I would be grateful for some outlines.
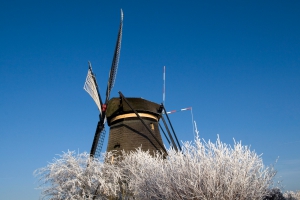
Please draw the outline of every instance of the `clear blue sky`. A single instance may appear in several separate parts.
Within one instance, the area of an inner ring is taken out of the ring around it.
[[[218,133],[223,142],[233,144],[233,138],[251,146],[258,154],[262,154],[265,164],[272,164],[279,156],[279,161],[275,166],[278,171],[278,176],[286,190],[300,190],[300,5],[300,1],[184,1],[120,1],[31,1],[2,1],[0,3],[0,106],[0,199],[37,199],[40,191],[34,190],[37,184],[32,174],[35,169],[45,166],[57,154],[69,150],[89,151],[98,119],[98,112],[95,104],[84,90],[83,86],[88,68],[87,61],[91,61],[96,74],[102,96],[104,96],[118,30],[121,7],[124,12],[123,40],[119,68],[115,86],[110,96],[117,96],[119,91],[130,97],[142,97],[158,103],[162,103],[162,67],[166,65],[166,106],[169,110],[178,109],[191,106],[202,138],[215,141]],[[171,119],[180,140],[185,141],[193,140],[191,113],[188,111],[172,114]]]

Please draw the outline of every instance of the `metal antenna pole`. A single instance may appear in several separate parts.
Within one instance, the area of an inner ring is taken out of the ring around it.
[[[165,72],[165,65],[163,68],[163,103],[165,106],[165,76],[166,78],[165,74],[166,70]]]
[[[192,125],[194,138],[195,140],[195,130],[193,116],[192,108],[191,106],[191,111],[192,121]]]

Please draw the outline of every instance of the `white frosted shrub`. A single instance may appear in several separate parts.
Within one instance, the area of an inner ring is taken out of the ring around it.
[[[283,196],[288,200],[300,200],[300,191],[292,192],[294,191],[286,191]]]
[[[139,149],[124,156],[120,164],[127,174],[128,180],[128,188],[134,195],[140,199],[209,199],[213,200],[218,199],[262,199],[267,194],[267,190],[271,183],[276,173],[272,168],[265,167],[260,156],[246,146],[242,146],[240,142],[235,142],[233,148],[221,142],[218,138],[216,143],[208,142],[202,143],[199,138],[196,138],[194,143],[187,142],[183,144],[183,152],[177,152],[172,149],[168,150],[168,155],[166,159],[162,159],[162,155],[158,154],[154,157]]]
[[[91,159],[87,153],[77,154],[73,152],[68,152],[61,155],[59,159],[55,159],[45,167],[35,171],[35,175],[39,176],[43,197],[50,200],[63,199],[139,199],[143,200],[152,199],[175,199],[227,200],[262,199],[267,195],[269,187],[275,174],[273,168],[264,166],[261,156],[258,155],[247,146],[242,146],[241,142],[234,142],[233,148],[229,145],[222,143],[219,138],[215,143],[202,141],[197,137],[194,142],[185,142],[182,147],[182,152],[177,152],[173,149],[168,149],[168,155],[164,157],[161,152],[156,152],[153,157],[147,152],[145,152],[140,149],[128,153],[122,152],[120,158],[110,152],[103,155],[102,160]]]
[[[166,199],[165,194],[160,191],[168,189],[164,186],[164,182],[166,179],[166,173],[164,167],[164,160],[160,153],[156,152],[154,156],[152,156],[147,152],[142,151],[140,148],[135,151],[131,152],[128,154],[123,153],[123,155],[119,165],[122,170],[127,186],[128,193],[132,195],[128,197],[133,196],[138,199]]]
[[[69,151],[58,156],[60,158],[54,158],[52,163],[50,163],[45,167],[37,170],[33,173],[39,177],[40,185],[39,189],[42,189],[42,195],[44,199],[56,200],[65,199],[63,200],[84,199],[92,199],[97,190],[98,194],[96,199],[105,199],[109,195],[116,195],[119,189],[118,182],[121,176],[119,168],[106,162],[100,161],[96,159],[90,159],[90,155],[86,153],[77,154],[73,151]],[[107,153],[104,157],[109,159],[114,155],[111,153]]]

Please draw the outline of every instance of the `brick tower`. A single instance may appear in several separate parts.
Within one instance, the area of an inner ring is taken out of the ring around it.
[[[160,105],[144,99],[140,98],[126,98],[131,107],[120,98],[113,98],[108,102],[106,114],[108,125],[110,126],[109,137],[108,141],[107,152],[113,150],[124,150],[128,152],[140,147],[145,151],[149,150],[150,154],[157,150],[164,150],[164,148],[159,128],[158,122],[160,118]],[[134,110],[137,112],[144,122],[144,124],[137,116]],[[150,133],[149,128],[151,131]]]

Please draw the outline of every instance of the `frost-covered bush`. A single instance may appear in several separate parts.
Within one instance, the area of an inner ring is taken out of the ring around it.
[[[197,137],[193,144],[188,142],[183,144],[183,152],[177,152],[172,149],[168,150],[168,155],[166,159],[162,158],[161,154],[157,154],[153,157],[139,149],[135,152],[124,155],[120,165],[126,173],[128,188],[138,199],[209,199],[213,200],[218,199],[262,199],[267,195],[269,187],[276,172],[271,168],[265,167],[260,156],[246,146],[242,146],[241,142],[235,142],[234,146],[232,147],[221,142],[218,137],[216,143],[208,142],[202,142]]]
[[[279,188],[273,188],[269,190],[269,194],[263,199],[265,200],[286,200],[286,199],[283,195]]]
[[[45,167],[35,171],[35,175],[39,176],[43,196],[49,199],[110,199],[118,197],[124,199],[194,199],[213,200],[220,199],[225,200],[262,199],[268,195],[268,189],[275,174],[274,168],[263,166],[262,157],[258,155],[247,146],[242,146],[241,142],[235,142],[233,147],[223,143],[218,139],[215,143],[202,141],[197,137],[193,143],[189,142],[184,143],[181,152],[177,152],[173,149],[168,149],[168,155],[164,157],[160,152],[156,152],[153,156],[139,149],[135,151],[127,153],[123,152],[121,156],[117,158],[112,152],[103,155],[102,160],[90,159],[88,153],[78,154],[72,152],[68,152],[61,155],[59,159],[55,159]]]
[[[33,173],[39,177],[40,186],[39,189],[42,189],[42,195],[45,199],[56,200],[90,199],[92,199],[97,192],[97,199],[106,199],[107,196],[112,195],[116,195],[119,188],[118,182],[121,177],[120,169],[116,165],[112,165],[108,162],[104,162],[96,159],[90,159],[90,155],[86,153],[77,154],[73,151],[69,151],[58,156],[60,158],[54,158],[52,163],[50,163],[45,167],[37,170]],[[111,153],[107,153],[104,157],[109,159],[114,155]]]
[[[283,194],[280,190],[279,188],[273,188],[271,189],[270,190],[268,196],[265,197],[264,200],[300,200],[300,191],[292,192],[294,191],[287,191]]]
[[[292,192],[294,191],[288,191],[284,193],[284,198],[285,196],[286,200],[300,200],[300,191]]]

